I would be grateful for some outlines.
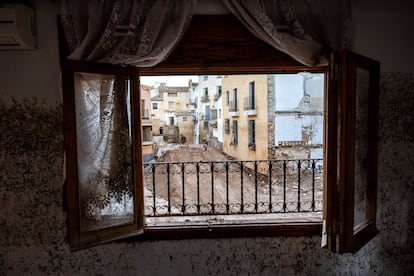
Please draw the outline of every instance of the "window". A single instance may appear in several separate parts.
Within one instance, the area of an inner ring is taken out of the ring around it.
[[[254,110],[255,108],[255,84],[254,82],[250,82],[249,85],[249,97],[248,106],[249,110]]]
[[[225,101],[226,105],[229,105],[230,103],[229,95],[229,91],[226,91],[226,97]]]
[[[255,150],[255,120],[249,120],[248,123],[248,146],[250,150]]]
[[[218,96],[220,97],[222,94],[222,87],[221,86],[217,86],[216,88]]]
[[[211,112],[210,105],[206,105],[205,107],[204,114],[204,120],[210,120],[211,116]]]
[[[237,100],[238,102],[237,95],[237,88],[233,89],[233,96],[231,108],[231,111],[237,111],[238,109],[238,104]]]
[[[156,109],[154,110],[158,109],[158,103],[154,102],[152,104],[152,109]]]
[[[195,51],[186,51],[178,45],[168,59],[159,67],[139,69],[101,64],[91,65],[70,61],[64,62],[62,72],[64,103],[65,144],[67,160],[67,194],[70,241],[72,248],[79,248],[117,238],[143,233],[147,237],[165,234],[172,229],[145,226],[143,204],[143,165],[142,128],[138,119],[140,114],[139,74],[152,74],[156,71],[166,74],[188,73],[189,69],[204,74],[214,72],[224,74],[228,71],[259,72],[272,68],[276,71],[312,70],[325,72],[327,76],[326,131],[325,173],[326,177],[324,211],[323,244],[334,251],[338,247],[340,252],[354,252],[376,234],[375,218],[376,206],[376,157],[378,86],[379,63],[349,52],[342,52],[332,57],[330,68],[308,68],[278,53],[253,38],[245,38],[241,44],[234,40],[233,31],[228,31],[220,43],[229,47],[225,54],[231,56],[216,63],[204,62],[210,56],[204,52],[215,38],[203,37],[203,32],[197,31],[190,34],[200,35],[200,41],[182,39],[182,44],[201,43],[205,47],[194,47]],[[301,223],[267,224],[252,224],[198,227],[188,227],[181,225],[173,231],[170,237],[217,237],[230,232],[234,235],[319,235],[322,229],[322,222],[299,222]],[[117,138],[90,140],[89,136],[96,126],[105,128],[110,125],[115,127]],[[85,120],[82,105],[86,97],[104,105],[100,106],[102,112],[90,113],[91,120]],[[246,138],[239,135],[238,120],[232,120],[231,133],[233,145]],[[92,159],[90,155],[93,146],[100,152],[100,148],[107,148],[102,160]],[[180,64],[177,57],[185,54],[195,63],[191,66]],[[246,47],[253,56],[245,57],[238,54]],[[233,92],[233,102],[237,103],[237,88]],[[112,166],[108,159],[117,160],[118,166]],[[220,25],[227,29],[232,27],[231,23]],[[94,140],[109,144],[93,145]],[[245,165],[244,170],[248,171],[252,168]],[[126,93],[112,93],[119,90]],[[217,22],[211,19],[207,22]]]
[[[213,120],[217,120],[217,109],[211,109],[210,112],[211,112],[211,116],[210,119]]]
[[[224,122],[225,128],[224,126],[225,132],[225,134],[230,134],[230,119],[225,119]]]
[[[232,127],[232,133],[231,144],[233,145],[237,145],[238,143],[238,124],[237,120],[233,120]]]

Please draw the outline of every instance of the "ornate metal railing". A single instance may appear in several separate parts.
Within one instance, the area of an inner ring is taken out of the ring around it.
[[[150,217],[173,216],[226,215],[243,214],[286,213],[318,212],[322,211],[323,197],[323,159],[292,159],[288,160],[255,160],[237,161],[233,160],[188,162],[168,162],[144,163],[145,191],[145,216]]]

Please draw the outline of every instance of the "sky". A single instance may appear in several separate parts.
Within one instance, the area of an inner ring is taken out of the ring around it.
[[[166,83],[167,86],[188,86],[188,82],[191,78],[194,82],[198,82],[198,75],[194,75],[190,76],[186,75],[187,76],[141,76],[140,79],[141,84],[157,87],[161,83]]]

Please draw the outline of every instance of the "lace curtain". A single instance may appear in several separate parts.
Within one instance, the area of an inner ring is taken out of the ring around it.
[[[123,64],[141,67],[148,67],[153,66],[163,61],[174,48],[184,33],[191,20],[196,4],[196,0],[104,0],[61,0],[61,22],[70,52],[69,59],[115,64]]]
[[[130,103],[129,80],[124,77],[109,75],[82,73],[75,73],[76,86],[75,91],[77,147],[79,191],[81,202],[82,215],[81,222],[81,229],[91,230],[104,225],[110,226],[114,221],[118,222],[133,221],[133,189],[131,131],[131,122],[129,109]]]
[[[350,43],[347,39],[350,35],[352,28],[350,24],[350,0],[344,0],[257,0],[253,1],[249,0],[222,0],[226,7],[256,36],[269,44],[275,48],[287,54],[303,64],[310,66],[323,66],[328,64],[328,54],[333,50],[344,48],[348,48]]]

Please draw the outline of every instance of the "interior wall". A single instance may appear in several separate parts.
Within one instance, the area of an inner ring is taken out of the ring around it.
[[[356,254],[332,254],[320,248],[320,237],[295,237],[158,241],[116,242],[71,253],[67,240],[66,216],[63,199],[64,170],[61,99],[59,89],[60,84],[56,28],[57,3],[53,1],[34,1],[37,17],[38,49],[33,51],[0,51],[0,189],[0,275],[37,274],[168,275],[235,275],[279,275],[409,275],[413,274],[414,231],[413,206],[414,190],[412,165],[414,161],[413,152],[414,131],[411,105],[414,101],[414,78],[412,67],[413,39],[405,27],[407,23],[414,23],[412,17],[402,3],[389,17],[387,6],[373,8],[361,1],[355,6],[356,26],[354,50],[380,61],[381,67],[379,164],[378,225],[380,233]],[[392,38],[396,45],[384,40],[384,36]],[[384,23],[392,17],[393,28]]]

